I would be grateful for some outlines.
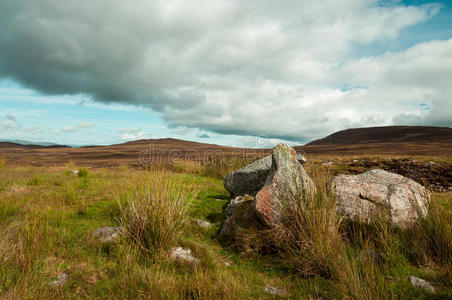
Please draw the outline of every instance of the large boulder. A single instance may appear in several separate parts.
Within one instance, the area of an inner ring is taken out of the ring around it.
[[[410,179],[400,175],[377,169],[379,170],[371,170],[359,175],[339,175],[333,180],[332,187],[337,199],[337,209],[339,213],[348,218],[365,222],[369,222],[380,213],[384,213],[388,219],[396,226],[403,227],[415,221],[417,218],[426,216],[427,212],[427,204],[430,200],[431,194],[424,187]]]
[[[224,178],[223,182],[224,186],[229,193],[233,196],[237,196],[247,194],[254,196],[264,185],[270,171],[272,163],[272,159],[271,156],[267,156],[229,174]]]
[[[308,192],[314,191],[314,185],[311,179],[297,159],[295,150],[286,144],[279,144],[273,149],[272,158],[272,166],[266,179],[264,187],[257,193],[253,203],[254,209],[259,219],[268,227],[272,227],[280,223],[284,209],[292,205],[291,200],[304,201]]]
[[[269,155],[229,174],[224,178],[223,183],[227,191],[229,191],[232,196],[236,196],[248,194],[249,195],[256,195],[259,190],[264,186],[269,175],[272,167],[272,155]],[[296,159],[300,164],[304,164],[306,160],[305,156],[301,154],[297,154]]]

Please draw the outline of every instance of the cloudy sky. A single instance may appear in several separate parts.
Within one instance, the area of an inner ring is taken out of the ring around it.
[[[267,0],[253,1],[231,0],[141,0],[127,1],[105,0],[0,0],[0,139],[20,139],[71,144],[112,144],[136,139],[171,137],[225,145],[248,146],[285,141],[295,144],[302,144],[346,128],[389,125],[421,125],[452,126],[452,1],[306,0]]]

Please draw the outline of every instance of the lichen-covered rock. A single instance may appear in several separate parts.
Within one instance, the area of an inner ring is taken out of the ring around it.
[[[260,220],[266,225],[270,227],[274,226],[280,223],[284,207],[291,205],[290,200],[304,201],[307,193],[314,191],[314,185],[311,179],[297,159],[295,150],[286,144],[279,144],[273,149],[272,158],[272,165],[264,186],[257,194],[253,202],[253,207]]]
[[[255,196],[259,190],[264,186],[268,177],[272,167],[272,155],[269,155],[229,174],[224,178],[223,183],[225,188],[229,191],[232,196],[237,196],[247,194]],[[306,163],[306,159],[304,155],[300,154],[296,154],[295,159],[301,164]]]
[[[270,171],[272,163],[272,159],[271,156],[267,156],[229,174],[225,177],[223,181],[224,187],[228,190],[231,195],[235,196],[247,194],[251,195],[255,195],[264,185]]]
[[[333,180],[332,187],[335,192],[337,200],[337,209],[339,213],[346,217],[364,222],[369,222],[380,213],[384,213],[391,222],[396,226],[403,227],[415,221],[417,218],[426,216],[427,212],[427,204],[430,200],[431,195],[424,187],[410,179],[400,175],[381,170],[371,170],[362,174],[356,175],[339,175]]]

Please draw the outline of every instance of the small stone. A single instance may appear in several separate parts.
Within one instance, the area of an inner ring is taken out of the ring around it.
[[[225,266],[230,267],[231,265],[231,263],[227,261],[225,261],[224,264]]]
[[[331,161],[326,160],[328,161],[324,161],[320,164],[323,166],[331,166],[335,164],[333,163],[335,162]]]
[[[435,290],[431,283],[423,279],[413,276],[409,276],[408,279],[414,287],[422,288],[423,289],[432,293],[435,291]]]
[[[78,174],[79,172],[79,170],[78,169],[74,169],[72,172],[75,174]]]
[[[197,219],[195,220],[198,225],[203,228],[208,228],[212,225],[208,222],[203,220]]]
[[[282,289],[267,285],[264,289],[264,293],[270,294],[273,295],[283,296],[287,294],[287,292],[283,289]]]
[[[67,282],[69,278],[69,274],[67,273],[63,273],[59,275],[58,275],[57,279],[48,283],[49,286],[54,287],[59,287],[63,285]]]
[[[102,243],[109,243],[116,242],[122,234],[123,232],[123,228],[121,227],[101,227],[96,230],[93,235],[96,238]]]
[[[194,263],[196,264],[200,262],[200,260],[192,255],[190,249],[184,249],[181,247],[175,247],[171,250],[171,254],[170,255],[173,259],[178,260],[185,261],[190,263]]]

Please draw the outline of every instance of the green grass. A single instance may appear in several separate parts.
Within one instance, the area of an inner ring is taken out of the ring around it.
[[[322,297],[326,299],[379,297],[383,299],[393,297],[428,298],[433,296],[413,288],[406,282],[406,275],[415,275],[432,281],[439,290],[437,297],[446,297],[452,291],[448,260],[435,260],[435,253],[416,258],[406,250],[405,241],[397,238],[398,244],[377,245],[378,231],[371,230],[365,240],[347,240],[340,230],[336,249],[324,248],[330,260],[314,262],[326,266],[331,265],[336,271],[300,272],[300,265],[295,268],[290,263],[293,259],[260,253],[244,254],[223,246],[215,238],[224,218],[222,211],[230,197],[223,187],[220,172],[211,166],[205,171],[183,173],[153,170],[142,171],[125,168],[90,169],[87,177],[72,173],[73,163],[63,167],[43,168],[2,166],[0,172],[0,299],[72,299],[76,298],[117,299],[269,299],[276,298],[263,292],[265,286],[270,285],[290,291],[287,298],[297,299]],[[122,222],[127,226],[131,223],[129,205],[140,201],[145,205],[140,207],[149,218],[154,229],[140,232],[148,239],[146,249],[161,249],[144,255],[142,245],[127,235],[116,244],[100,245],[93,237],[94,230],[103,226],[118,226]],[[390,250],[390,257],[373,265],[351,259],[365,247]],[[171,260],[167,252],[173,246],[189,247],[202,263],[195,265],[185,264]],[[49,287],[48,282],[54,280],[62,271],[71,274],[68,282],[60,288]],[[446,208],[450,200],[444,194],[437,194],[435,200]],[[207,220],[213,224],[210,228],[201,228],[195,223],[195,219]],[[438,234],[439,227],[428,223],[424,225],[433,234]],[[363,293],[353,288],[359,279],[366,288]],[[311,242],[321,250],[322,242],[334,242],[320,238]],[[329,227],[312,227],[311,232],[325,233]],[[169,203],[178,204],[182,210],[171,211]],[[346,261],[336,262],[338,253],[347,257]],[[385,238],[389,242],[395,235],[391,234]],[[359,232],[364,236],[365,230],[359,227]],[[328,203],[324,203],[316,208],[326,207]],[[450,232],[447,226],[445,236]]]

